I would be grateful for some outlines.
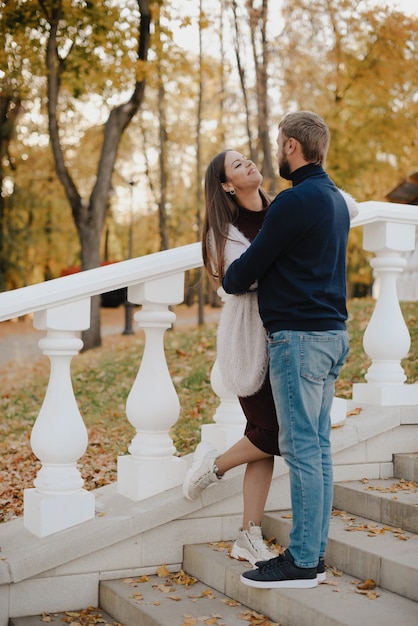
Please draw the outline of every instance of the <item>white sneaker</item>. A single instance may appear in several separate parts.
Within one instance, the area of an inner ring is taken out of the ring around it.
[[[190,500],[196,499],[203,490],[220,479],[215,472],[215,460],[219,453],[209,442],[201,442],[197,447],[194,455],[192,465],[187,472],[183,485],[183,493],[186,498]]]
[[[266,561],[278,556],[277,553],[269,549],[263,539],[261,527],[256,525],[252,522],[249,522],[249,530],[241,530],[236,541],[234,543],[231,552],[231,557],[240,560],[247,560],[254,566],[257,561]]]

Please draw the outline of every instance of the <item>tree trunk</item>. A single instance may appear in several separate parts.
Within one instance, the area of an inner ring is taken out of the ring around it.
[[[200,242],[201,232],[201,207],[202,203],[201,168],[201,132],[202,116],[203,94],[204,87],[203,82],[203,61],[202,38],[202,25],[200,22],[199,27],[199,89],[196,126],[196,216],[197,238]],[[204,321],[203,283],[203,268],[199,268],[198,273],[198,283],[197,287],[198,295],[198,325],[203,325]],[[202,0],[199,1],[199,13],[202,18],[203,15]]]
[[[119,144],[124,131],[140,107],[144,96],[145,78],[136,82],[130,99],[112,110],[104,128],[104,137],[94,186],[89,200],[81,197],[66,165],[59,133],[58,110],[60,78],[66,60],[60,57],[57,39],[58,26],[62,13],[62,1],[58,0],[48,17],[50,29],[46,55],[48,75],[48,112],[49,132],[57,174],[63,186],[71,208],[81,245],[81,263],[82,271],[100,266],[100,245],[111,186],[111,180]],[[138,61],[146,61],[148,52],[151,16],[148,0],[137,0],[140,14],[140,20],[138,40]],[[84,350],[99,346],[101,342],[100,323],[100,297],[92,298],[91,324],[89,329],[83,333]]]
[[[7,248],[5,244],[6,238],[6,195],[3,189],[3,184],[5,172],[5,164],[7,163],[10,170],[15,170],[15,164],[9,151],[9,147],[15,131],[18,117],[21,111],[21,102],[20,98],[12,95],[2,94],[0,96],[0,292],[5,291],[7,287],[7,275],[9,267],[9,257]]]
[[[246,80],[244,67],[246,63],[241,61],[241,49],[240,44],[241,34],[239,28],[239,18],[237,14],[237,4],[235,0],[232,0],[232,6],[234,22],[235,36],[235,55],[244,103],[245,117],[249,151],[249,158],[257,164],[258,160],[258,151],[257,146],[253,138],[252,129],[250,110],[247,92]]]
[[[268,0],[263,0],[261,7],[259,9],[255,8],[253,0],[248,3],[249,18],[249,22],[256,78],[257,110],[258,120],[258,132],[259,142],[263,157],[261,167],[264,179],[263,185],[269,193],[274,193],[276,190],[276,178],[273,167],[271,148],[269,133],[269,111],[267,91],[269,55],[266,32],[268,12]]]
[[[159,52],[158,71],[158,101],[159,123],[159,155],[160,193],[158,205],[159,217],[160,249],[165,251],[169,246],[167,232],[167,213],[166,209],[168,177],[167,166],[167,126],[165,100],[165,91],[162,73],[161,60],[163,56],[162,49],[163,43],[160,36],[161,32],[160,27],[160,15],[158,10],[156,20],[155,37]]]

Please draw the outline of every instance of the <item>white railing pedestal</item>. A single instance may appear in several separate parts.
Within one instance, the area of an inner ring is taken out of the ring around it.
[[[365,223],[364,228],[363,244],[365,249],[376,253],[376,257],[371,261],[379,287],[376,305],[363,339],[364,350],[373,362],[365,376],[367,383],[353,384],[353,401],[383,406],[406,405],[414,405],[418,403],[418,384],[405,385],[406,377],[400,361],[406,357],[410,347],[410,336],[400,308],[396,284],[398,276],[406,266],[406,262],[401,253],[413,250],[415,246],[415,223],[400,223],[389,217],[370,223]]]
[[[214,392],[220,399],[220,403],[214,415],[214,423],[202,425],[201,430],[201,440],[206,441],[215,446],[219,453],[222,453],[243,437],[246,423],[245,417],[236,395],[226,389],[222,381],[217,359],[216,359],[211,372],[211,385]]]
[[[136,501],[142,500],[183,483],[188,464],[184,459],[174,456],[176,450],[168,431],[177,421],[180,411],[180,403],[168,370],[164,349],[164,333],[174,323],[176,315],[167,308],[184,300],[184,274],[181,273],[130,287],[128,291],[129,301],[142,305],[142,310],[133,315],[135,320],[145,333],[145,343],[142,361],[137,375],[127,400],[126,409],[128,421],[136,428],[136,434],[129,447],[129,455],[118,457],[118,493]]]
[[[78,353],[83,344],[77,335],[79,331],[87,329],[90,323],[90,298],[35,313],[34,328],[47,331],[47,335],[39,341],[40,348],[50,361],[51,367],[49,382],[44,400],[31,434],[31,446],[34,453],[43,463],[34,482],[35,488],[24,490],[24,527],[39,537],[44,537],[93,518],[95,514],[94,494],[83,489],[83,480],[76,465],[78,460],[85,453],[88,441],[86,428],[78,409],[71,382],[70,365],[72,357]]]

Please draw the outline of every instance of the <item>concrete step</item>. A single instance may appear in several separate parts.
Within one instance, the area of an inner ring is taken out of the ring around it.
[[[71,624],[79,626],[89,626],[94,624],[98,624],[102,626],[116,626],[113,617],[101,609],[92,607],[88,607],[90,608],[63,612],[43,613],[42,615],[10,618],[9,622],[9,626],[45,626],[46,623],[67,624]]]
[[[335,576],[328,570],[327,582],[313,589],[258,590],[244,585],[239,580],[241,573],[251,566],[229,558],[227,550],[222,551],[214,550],[209,544],[184,546],[184,570],[219,592],[226,595],[255,610],[269,615],[272,620],[282,626],[353,626],[357,624],[371,626],[417,626],[418,605],[413,601],[381,588],[364,591],[356,587],[363,582],[346,574],[335,571]]]
[[[372,579],[380,587],[414,601],[418,602],[418,535],[406,532],[386,524],[381,524],[363,517],[335,510],[331,522],[326,557],[326,565],[337,568],[347,574],[363,580]],[[266,537],[270,538],[274,537],[281,545],[288,546],[291,526],[290,512],[268,513],[263,519],[263,530]],[[418,603],[416,609],[418,622]]]
[[[239,626],[244,622],[286,626],[352,626],[356,624],[378,626],[418,626],[418,534],[416,525],[418,496],[415,486],[415,455],[395,455],[394,466],[398,467],[396,479],[351,481],[335,485],[335,508],[331,522],[326,558],[327,582],[314,589],[300,590],[259,590],[245,586],[239,581],[241,573],[251,566],[247,563],[231,559],[229,553],[232,543],[204,544],[184,546],[183,572],[170,572],[162,567],[155,574],[129,579],[101,581],[100,586],[100,609],[84,609],[84,621],[76,617],[71,622],[83,626],[95,623],[116,626],[188,626],[201,623],[209,623],[221,626]],[[265,513],[263,520],[263,530],[266,537],[283,546],[288,546],[291,526],[291,511]],[[13,618],[8,626],[41,626],[47,621],[68,623],[69,613]],[[356,586],[367,580],[376,581],[376,589],[362,590]],[[100,617],[89,617],[88,611],[99,611]],[[399,477],[402,470],[403,482]]]
[[[274,625],[265,615],[251,609],[214,588],[181,571],[160,576],[149,576],[119,580],[103,581],[100,586],[100,604],[121,624],[125,626],[190,626],[196,624],[213,624],[219,626],[241,626],[246,622],[262,624],[266,626]],[[208,553],[213,554],[209,548]]]
[[[336,509],[348,511],[353,514],[362,516],[381,523],[391,525],[413,533],[418,533],[418,483],[411,480],[392,478],[391,479],[348,481],[335,484],[334,489],[334,505]]]
[[[418,482],[418,452],[413,453],[409,453],[395,454],[393,457],[393,473],[394,477],[406,480]]]

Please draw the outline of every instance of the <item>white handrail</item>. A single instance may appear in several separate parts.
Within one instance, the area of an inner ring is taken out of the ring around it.
[[[82,299],[146,281],[188,270],[202,266],[201,243],[195,243],[180,247],[120,262],[51,280],[46,282],[0,293],[0,322],[15,318],[26,314]]]

